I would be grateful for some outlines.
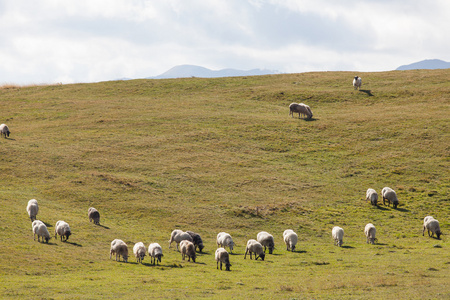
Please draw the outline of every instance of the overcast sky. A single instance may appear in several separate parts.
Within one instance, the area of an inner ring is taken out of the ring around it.
[[[197,65],[216,70],[227,68],[246,70],[257,68],[275,70],[284,73],[316,71],[385,71],[425,59],[441,59],[450,62],[450,0],[444,0],[271,0],[29,0],[0,0],[0,84],[31,84],[93,82],[124,78],[143,78],[158,75],[177,65],[188,64]]]

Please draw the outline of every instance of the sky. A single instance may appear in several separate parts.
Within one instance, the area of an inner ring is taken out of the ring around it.
[[[190,64],[216,70],[231,68],[243,70],[258,69],[274,70],[283,73],[295,73],[315,71],[346,71],[365,72],[393,70],[400,66],[427,59],[439,59],[450,62],[450,0],[362,0],[356,1],[338,0],[41,0],[37,1],[21,0],[0,0],[0,85],[11,84],[41,84],[95,82],[129,78],[144,78],[158,75],[177,65]]]

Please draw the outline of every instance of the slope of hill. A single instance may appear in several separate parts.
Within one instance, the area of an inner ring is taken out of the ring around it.
[[[0,88],[2,106],[0,123],[7,123],[11,131],[10,139],[0,138],[0,238],[0,292],[3,299],[194,298],[247,298],[446,299],[450,298],[449,215],[449,118],[450,70],[418,70],[414,71],[362,73],[363,89],[356,92],[352,86],[353,72],[326,72],[245,77],[138,80],[83,84]],[[51,234],[58,219],[70,223],[72,234],[67,243],[53,238],[48,245],[34,241],[25,205],[34,197],[39,203],[38,219],[46,223]],[[183,260],[173,246],[169,249],[168,240],[173,229],[192,230],[201,234],[206,247],[194,263]],[[244,259],[246,241],[264,230],[274,234],[276,250],[263,261]],[[221,231],[230,232],[236,244],[231,259],[231,272],[217,270],[214,258],[216,234]],[[133,244],[140,241],[145,243],[158,242],[163,248],[164,256],[161,265],[153,266],[147,256],[142,264],[137,264],[132,253]],[[397,191],[400,204],[398,210],[386,205],[372,206],[364,200],[367,187],[380,191],[386,185]],[[110,242],[118,237],[128,243],[130,256],[127,264],[110,259]],[[444,234],[441,240],[422,235],[423,218],[428,214],[439,220]],[[310,121],[289,116],[288,105],[293,102],[304,102],[312,108],[314,116]],[[287,252],[281,235],[289,227],[300,235],[295,252]],[[378,242],[374,245],[367,244],[363,231],[368,222],[376,225]],[[334,246],[331,237],[332,226],[341,226],[345,231],[343,248]],[[101,213],[100,226],[88,222],[87,211],[91,205]]]
[[[157,76],[149,78],[147,79],[158,79],[181,78],[195,77],[206,78],[228,77],[239,76],[250,76],[263,75],[274,74],[279,73],[275,71],[258,69],[248,70],[227,69],[219,70],[211,70],[207,68],[202,67],[193,65],[179,65],[181,66],[176,66],[165,72]]]
[[[425,60],[407,65],[403,65],[397,68],[396,70],[409,70],[428,69],[446,69],[450,68],[450,62],[446,62],[441,60],[435,59],[428,59],[430,60]]]

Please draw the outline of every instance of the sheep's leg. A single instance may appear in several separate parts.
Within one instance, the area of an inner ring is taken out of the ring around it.
[[[244,257],[244,259],[246,259],[247,251],[248,253],[248,249],[247,247]]]
[[[222,261],[220,261],[220,270],[222,270]]]

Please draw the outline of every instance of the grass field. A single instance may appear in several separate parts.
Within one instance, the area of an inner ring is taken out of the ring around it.
[[[417,70],[358,74],[363,78],[362,91],[355,91],[351,84],[354,72],[328,72],[208,79],[137,80],[80,84],[19,87],[11,85],[0,88],[0,123],[7,123],[12,133],[9,139],[0,138],[0,217],[0,297],[6,299],[214,298],[263,299],[450,299],[450,223],[449,170],[450,70]],[[33,198],[39,201],[39,218],[53,232],[56,221],[64,220],[70,224],[73,234],[66,243],[54,238],[47,244],[34,241],[26,209],[27,201]],[[183,261],[180,253],[167,246],[172,229],[193,230],[201,235],[206,247],[195,263]],[[274,234],[276,250],[263,261],[244,259],[246,241],[264,230]],[[214,258],[216,234],[221,231],[229,232],[237,245],[231,259],[231,272],[217,270]],[[132,251],[133,244],[140,241],[161,243],[164,254],[161,266],[151,266],[148,256],[142,265],[136,264]],[[380,192],[386,185],[396,190],[400,204],[397,209],[381,205],[375,208],[365,201],[365,191],[371,187]],[[110,242],[117,237],[128,243],[131,256],[128,263],[109,260]],[[440,240],[422,235],[423,218],[428,214],[439,220],[443,235]],[[289,117],[290,102],[303,102],[310,106],[314,114],[311,121]],[[293,228],[299,236],[296,252],[287,252],[282,239],[283,230]],[[378,244],[366,244],[363,228],[369,221],[377,227]],[[332,226],[341,226],[345,232],[343,248],[334,246],[331,237]],[[86,212],[91,205],[101,213],[100,226],[89,223]]]

